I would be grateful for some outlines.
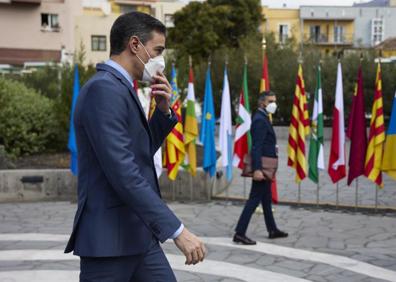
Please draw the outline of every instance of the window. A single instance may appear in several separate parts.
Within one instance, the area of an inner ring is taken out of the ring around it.
[[[372,19],[372,34],[371,38],[372,42],[372,45],[376,45],[380,43],[384,40],[384,23],[383,19],[379,18],[374,18],[376,19]]]
[[[167,28],[174,27],[173,15],[171,14],[165,14],[164,19],[164,23]]]
[[[106,51],[107,47],[106,49],[107,40],[106,42],[106,36],[96,35],[92,35],[91,38],[91,47],[92,51]]]
[[[320,42],[320,37],[321,35],[320,30],[320,26],[316,25],[312,26],[310,26],[310,38],[313,42],[317,43]]]
[[[334,43],[343,43],[344,41],[344,27],[342,26],[334,26]]]
[[[121,14],[123,14],[131,12],[137,11],[137,7],[134,5],[120,5]]]
[[[279,42],[282,43],[286,43],[286,42],[288,38],[288,25],[281,24],[280,26],[279,24]]]
[[[41,14],[41,27],[43,31],[59,31],[60,28],[59,23],[59,18],[57,14]]]

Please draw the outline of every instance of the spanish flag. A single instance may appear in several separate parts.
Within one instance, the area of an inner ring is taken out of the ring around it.
[[[396,180],[396,157],[395,159],[396,151],[396,92],[395,94],[392,109],[391,117],[387,132],[387,134],[385,144],[383,160],[382,165],[382,171],[386,173],[391,177]]]
[[[368,178],[379,186],[383,187],[381,168],[383,153],[383,147],[385,140],[385,129],[383,111],[382,84],[381,71],[381,66],[378,62],[376,77],[374,98],[372,110],[372,114],[370,124],[370,129],[368,147],[367,147],[365,163],[365,174]]]
[[[300,63],[298,70],[298,73],[296,81],[296,85],[293,104],[292,110],[291,121],[289,129],[288,150],[288,165],[296,170],[296,177],[295,179],[296,183],[300,183],[307,175],[307,168],[305,152],[305,138],[309,133],[309,117],[307,107],[307,100],[305,92],[305,88],[304,83],[302,67]]]

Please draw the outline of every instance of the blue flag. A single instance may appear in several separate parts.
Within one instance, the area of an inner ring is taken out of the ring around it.
[[[73,96],[71,113],[70,122],[70,127],[68,144],[68,148],[71,154],[71,159],[70,168],[73,175],[77,175],[78,173],[78,163],[77,146],[76,141],[74,124],[73,119],[74,115],[75,107],[79,93],[80,86],[79,83],[79,76],[78,67],[76,63],[74,71],[74,73]]]
[[[214,176],[216,172],[216,160],[215,137],[215,116],[212,91],[212,86],[210,72],[210,67],[209,67],[206,74],[205,91],[204,102],[202,114],[201,131],[200,140],[204,147],[204,151],[203,168],[205,172],[209,172],[210,177]]]
[[[170,101],[172,106],[173,104],[178,97],[177,77],[177,74],[174,63],[173,65],[172,63],[171,74],[171,82],[172,92],[171,101]]]

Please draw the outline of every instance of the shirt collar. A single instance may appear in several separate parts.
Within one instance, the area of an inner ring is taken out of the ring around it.
[[[267,116],[268,116],[268,115],[267,111],[263,110],[265,109],[259,108],[258,110],[263,113]]]
[[[119,64],[113,60],[111,59],[108,60],[104,63],[112,67],[121,73],[128,81],[132,86],[133,84],[133,79],[129,73]]]

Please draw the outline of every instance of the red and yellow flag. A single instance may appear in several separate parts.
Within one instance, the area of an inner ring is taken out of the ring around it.
[[[369,142],[366,153],[365,166],[365,174],[368,178],[379,186],[383,187],[382,175],[381,171],[381,167],[383,155],[383,148],[385,140],[385,129],[383,111],[382,85],[381,68],[380,62],[378,63],[376,77],[374,98],[372,110],[372,114],[370,124]]]
[[[307,167],[305,153],[305,138],[309,133],[309,120],[308,109],[303,76],[303,71],[300,63],[298,70],[298,72],[292,110],[291,121],[289,129],[288,150],[288,165],[296,170],[296,182],[299,183],[306,177],[307,173]]]
[[[173,92],[173,101],[171,106],[177,117],[178,122],[171,132],[167,137],[166,142],[166,147],[164,159],[164,163],[167,168],[168,172],[168,176],[170,180],[175,180],[177,176],[179,169],[180,165],[184,162],[185,150],[184,140],[183,133],[182,116],[181,111],[181,103],[180,99],[178,95],[176,75],[176,70],[172,66],[172,79],[171,83]]]

